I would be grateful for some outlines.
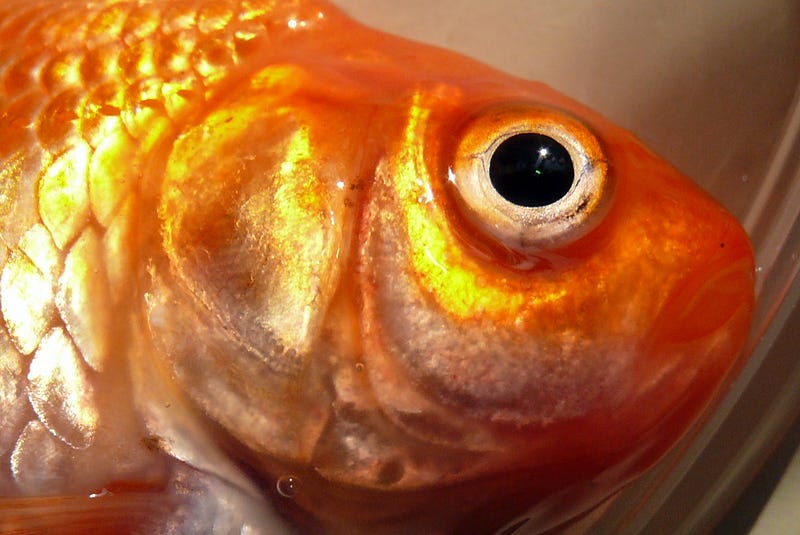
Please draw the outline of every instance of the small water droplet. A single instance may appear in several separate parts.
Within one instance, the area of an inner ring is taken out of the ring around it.
[[[95,499],[113,495],[113,493],[107,489],[106,488],[102,488],[99,492],[89,494],[89,498],[91,499]]]
[[[297,493],[300,482],[296,476],[288,475],[279,477],[276,483],[276,489],[281,496],[288,498],[293,498]]]
[[[365,368],[365,366],[362,362],[358,362],[355,364],[355,368],[357,372],[363,372]]]

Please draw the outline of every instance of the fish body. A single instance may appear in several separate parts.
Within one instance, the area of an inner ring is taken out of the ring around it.
[[[257,0],[97,2],[27,0],[0,5],[0,401],[0,531],[261,532],[492,532],[519,516],[544,532],[600,504],[655,462],[703,412],[736,365],[748,331],[753,305],[753,257],[747,236],[732,216],[630,134],[543,84],[519,80],[457,55],[369,30],[323,2]],[[528,171],[565,185],[540,188],[517,178]]]

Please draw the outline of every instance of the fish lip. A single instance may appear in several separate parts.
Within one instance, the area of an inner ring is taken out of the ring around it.
[[[721,330],[741,310],[747,311],[748,318],[752,312],[754,301],[754,266],[751,258],[744,257],[732,259],[723,256],[706,263],[683,278],[674,288],[655,322],[654,329],[661,330],[661,341],[671,340],[675,342],[686,343],[703,338]]]
[[[742,353],[749,334],[755,303],[755,272],[752,253],[744,232],[740,231],[746,247],[721,247],[704,261],[697,261],[696,267],[675,283],[642,340],[641,356],[633,369],[635,389],[631,399],[652,400],[649,420],[655,421],[674,413],[682,413],[684,429],[703,415],[711,402],[718,397],[722,386],[731,380],[747,357]]]

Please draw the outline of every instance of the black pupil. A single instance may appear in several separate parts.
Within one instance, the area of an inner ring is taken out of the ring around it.
[[[572,161],[567,150],[559,143],[548,136],[532,133],[526,133],[513,136],[503,141],[497,148],[491,158],[489,173],[491,182],[496,191],[509,202],[526,207],[537,207],[549,205],[564,197],[571,187],[574,179],[574,170]]]

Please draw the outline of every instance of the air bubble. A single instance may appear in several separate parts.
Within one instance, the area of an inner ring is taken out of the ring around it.
[[[297,493],[300,481],[296,476],[286,475],[279,478],[276,483],[276,491],[282,496],[286,498],[293,498]]]
[[[365,366],[362,362],[358,362],[355,364],[355,368],[357,372],[363,372],[365,368]]]

